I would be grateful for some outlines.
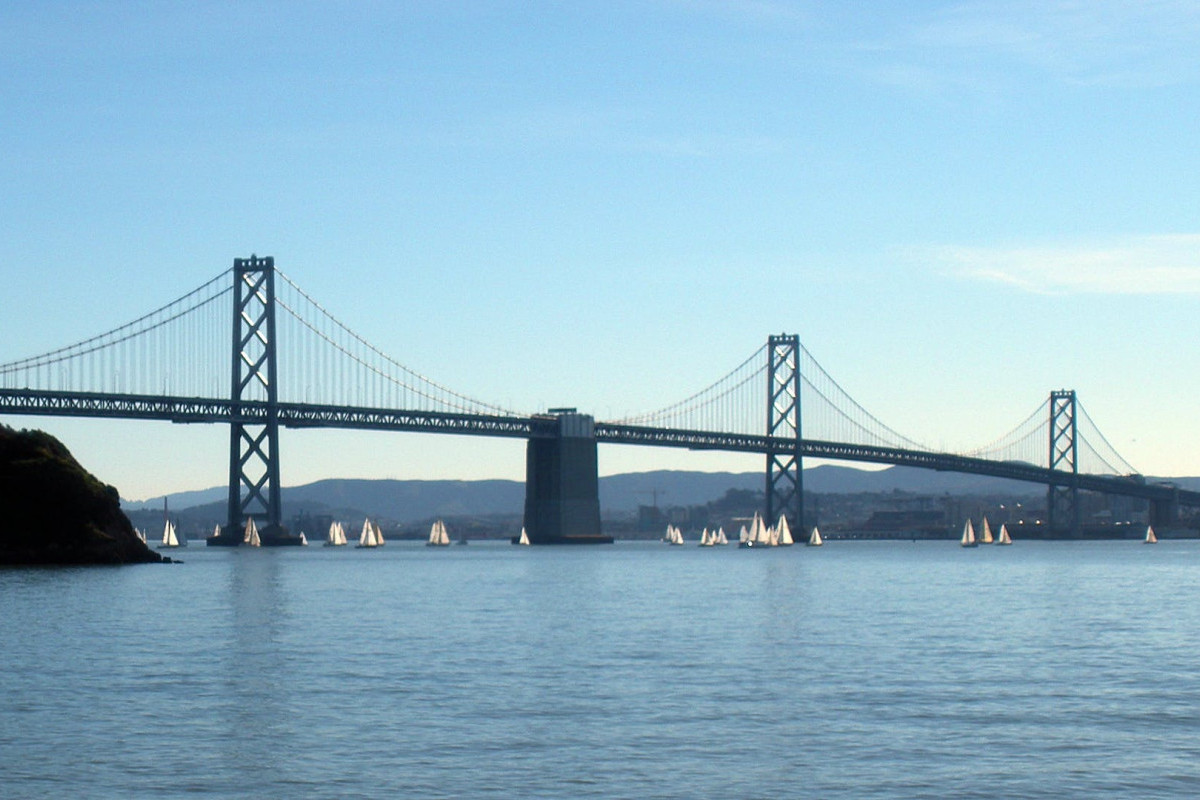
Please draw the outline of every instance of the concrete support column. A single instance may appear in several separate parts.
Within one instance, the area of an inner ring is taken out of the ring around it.
[[[532,544],[610,543],[613,539],[601,533],[598,491],[597,452],[593,417],[565,409],[555,412],[558,423],[558,435],[552,438],[530,438],[527,448],[526,492],[524,526]]]

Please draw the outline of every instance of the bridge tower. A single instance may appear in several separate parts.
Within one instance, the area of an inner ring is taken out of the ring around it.
[[[1078,463],[1077,459],[1076,394],[1074,390],[1058,390],[1050,392],[1049,442],[1049,469],[1054,470],[1069,470],[1072,476],[1067,485],[1049,485],[1047,500],[1047,524],[1051,531],[1067,529],[1071,535],[1078,536],[1081,530],[1080,509],[1078,498]]]
[[[766,524],[774,524],[779,514],[786,515],[791,530],[800,535],[804,529],[803,504],[803,481],[801,451],[800,350],[798,334],[769,336],[768,352],[767,436],[789,439],[790,444],[786,449],[774,450],[767,454],[766,473]]]
[[[254,517],[264,545],[300,543],[287,536],[281,525],[280,473],[274,278],[273,257],[234,259],[230,448],[227,523],[220,536],[211,538],[209,544],[236,546],[242,542],[242,530],[248,518]]]

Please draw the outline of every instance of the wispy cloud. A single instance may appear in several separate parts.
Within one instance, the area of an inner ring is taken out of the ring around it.
[[[977,0],[949,4],[907,19],[888,41],[863,48],[887,59],[872,70],[880,81],[905,85],[915,80],[914,89],[926,90],[930,81],[944,81],[948,88],[984,74],[1003,74],[1014,68],[1031,69],[1063,83],[1143,87],[1169,85],[1195,81],[1200,77],[1197,41],[1200,37],[1200,6],[1189,0],[1006,0]]]
[[[1000,283],[1039,294],[1200,294],[1200,234],[1136,237],[1106,244],[1044,247],[991,248],[945,246],[923,254],[957,277]]]

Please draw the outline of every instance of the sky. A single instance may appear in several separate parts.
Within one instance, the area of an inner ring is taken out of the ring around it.
[[[792,332],[863,407],[906,436],[954,451],[986,443],[1014,427],[1058,388],[1072,388],[1116,450],[1146,475],[1200,475],[1200,356],[1197,338],[1200,262],[1200,4],[1170,0],[1062,2],[814,2],[646,0],[639,2],[73,2],[0,4],[0,363],[39,353],[106,331],[162,305],[252,254],[275,256],[276,266],[383,352],[466,395],[532,411],[565,404],[607,420],[661,407],[709,385],[779,332]],[[4,416],[0,422],[58,434],[88,468],[133,500],[226,482],[228,433],[223,427]],[[283,431],[281,449],[285,486],[328,477],[523,479],[523,442],[409,434]],[[601,473],[662,469],[762,470],[762,457],[602,446]]]

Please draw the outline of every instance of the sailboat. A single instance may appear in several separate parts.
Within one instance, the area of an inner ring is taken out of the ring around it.
[[[139,528],[135,528],[134,531],[137,537],[143,544],[147,543],[147,538],[145,532]]]
[[[247,521],[244,534],[243,544],[253,547],[261,547],[261,539],[253,517],[249,517]]]
[[[984,516],[982,520],[982,527],[979,539],[979,544],[993,544],[993,536],[986,516]]]
[[[965,524],[960,542],[961,546],[966,547],[977,547],[978,545],[973,526],[970,519],[968,518]]]
[[[450,541],[446,527],[442,520],[438,519],[432,524],[428,540],[426,546],[448,546]]]
[[[382,543],[379,538],[376,528],[371,521],[367,517],[364,521],[357,548],[374,548],[380,546]]]
[[[1012,545],[1012,540],[1007,530],[1006,524],[1002,524],[995,543],[998,545]]]
[[[770,546],[772,543],[773,530],[767,526],[761,517],[756,512],[753,524],[752,535],[755,545]]]
[[[807,546],[823,546],[823,540],[818,529],[815,525],[807,542]]]
[[[752,546],[750,540],[749,533],[745,525],[741,525],[739,533],[739,547],[748,547]]]
[[[176,529],[172,521],[168,518],[165,523],[161,547],[178,547],[182,546],[178,538]]]
[[[1158,539],[1154,531],[1153,530],[1152,526],[1148,526],[1144,540],[1144,543],[1151,544],[1157,543]]]
[[[529,546],[531,543],[525,528],[522,526],[521,532],[516,544],[523,546]]]
[[[779,532],[778,539],[779,546],[790,546],[794,544],[793,538],[785,515],[781,514],[776,528]]]
[[[324,546],[328,547],[337,546],[344,546],[348,543],[343,526],[340,522],[335,521],[331,523]]]
[[[170,518],[166,498],[164,498],[164,530],[162,540],[161,547],[187,547],[187,542],[186,536],[179,536],[175,526]]]
[[[676,546],[684,544],[681,529],[676,526],[670,525],[668,527],[666,542],[670,545]]]
[[[719,527],[714,540],[713,544],[718,545],[728,545],[729,541],[722,527]]]
[[[699,542],[699,546],[704,547],[709,547],[714,546],[715,542],[714,543],[715,534],[710,534],[709,528],[703,528],[701,537]]]

